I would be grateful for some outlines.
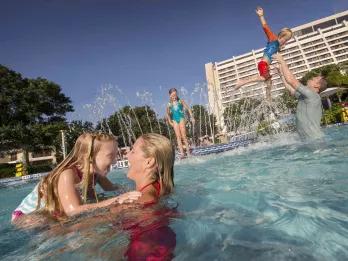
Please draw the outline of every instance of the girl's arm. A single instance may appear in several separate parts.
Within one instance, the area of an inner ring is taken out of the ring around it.
[[[274,41],[278,39],[277,35],[274,34],[271,30],[267,24],[267,23],[264,17],[264,13],[262,8],[261,7],[257,7],[256,12],[260,20],[260,22],[262,25],[264,31],[269,41]]]
[[[141,193],[136,191],[123,194],[121,196],[115,197],[102,201],[98,203],[88,204],[82,204],[82,200],[80,195],[76,189],[76,175],[73,170],[69,169],[63,171],[59,178],[58,185],[58,192],[59,200],[66,215],[71,216],[78,214],[85,211],[92,210],[98,208],[105,207],[114,203],[121,203],[138,199],[141,195]]]
[[[181,99],[181,101],[185,109],[189,112],[190,116],[191,122],[194,122],[195,121],[193,115],[193,114],[190,108],[186,103],[185,101]]]
[[[169,106],[167,106],[166,109],[166,116],[168,121],[171,126],[173,126],[173,122],[170,116]]]
[[[267,24],[265,19],[264,16],[263,8],[259,7],[257,7],[256,10],[256,12],[259,18],[262,25],[263,26]]]

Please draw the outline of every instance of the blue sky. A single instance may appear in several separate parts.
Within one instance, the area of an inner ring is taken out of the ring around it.
[[[205,0],[55,0],[1,0],[0,16],[2,28],[0,43],[0,63],[31,78],[44,77],[59,84],[65,94],[71,98],[78,113],[68,116],[72,118],[80,117],[84,119],[90,119],[88,110],[82,109],[83,104],[93,103],[101,91],[101,86],[108,84],[119,87],[125,95],[121,96],[115,91],[111,91],[122,104],[129,100],[132,105],[145,103],[135,93],[147,91],[152,95],[152,101],[159,114],[163,115],[163,108],[168,99],[167,90],[171,87],[183,87],[191,94],[196,84],[204,83],[205,77],[204,64],[213,61],[220,61],[264,46],[265,38],[253,9],[260,4],[265,10],[266,19],[275,32],[285,26],[292,27],[348,9],[348,1],[344,0],[261,0],[257,1]],[[195,103],[200,101],[199,93],[193,95]]]

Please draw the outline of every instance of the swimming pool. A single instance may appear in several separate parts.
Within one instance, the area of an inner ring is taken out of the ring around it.
[[[298,142],[294,134],[283,134],[247,147],[221,154],[198,157],[182,161],[175,166],[175,175],[176,191],[169,201],[169,207],[178,204],[177,211],[178,215],[168,217],[168,229],[162,233],[168,233],[168,237],[174,237],[175,249],[173,253],[175,260],[348,260],[348,126],[325,129],[326,140],[316,144],[303,144]],[[88,258],[100,260],[116,260],[121,259],[129,240],[126,233],[121,233],[115,228],[124,216],[118,216],[100,226],[94,227],[103,238],[97,238],[90,228],[75,228],[53,237],[48,237],[45,230],[17,231],[10,226],[9,221],[10,214],[24,196],[33,188],[32,183],[17,187],[0,189],[1,206],[0,211],[0,260],[27,259],[65,259],[84,260]],[[110,173],[111,180],[130,186],[123,170]]]

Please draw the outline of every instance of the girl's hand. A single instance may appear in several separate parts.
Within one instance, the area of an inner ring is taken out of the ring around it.
[[[129,203],[138,200],[138,199],[141,195],[141,193],[137,191],[133,191],[129,192],[122,194],[119,196],[108,199],[104,201],[103,200],[104,206],[108,206],[117,203],[121,204],[125,203]]]
[[[132,191],[123,194],[115,198],[117,202],[117,203],[121,204],[126,203],[130,203],[134,201],[137,201],[142,194],[138,191]]]
[[[256,10],[257,15],[260,17],[264,15],[263,9],[261,7],[257,7]]]
[[[195,120],[192,116],[191,118],[191,123],[194,124],[195,124]]]

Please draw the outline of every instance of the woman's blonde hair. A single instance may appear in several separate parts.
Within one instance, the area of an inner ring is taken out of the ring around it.
[[[161,195],[165,195],[169,194],[173,191],[174,185],[174,172],[173,170],[175,154],[170,140],[162,135],[154,133],[149,133],[141,136],[145,144],[141,148],[146,158],[151,157],[155,159],[158,166],[158,170],[154,174],[154,180],[158,180],[160,184],[161,190]]]
[[[39,193],[37,209],[39,210],[41,198],[44,202],[44,209],[51,214],[56,215],[57,213],[60,215],[65,213],[60,203],[58,192],[58,184],[59,178],[62,172],[67,169],[74,168],[77,166],[82,170],[82,178],[81,185],[83,202],[86,203],[88,195],[88,189],[91,183],[94,187],[93,174],[90,170],[90,165],[94,163],[95,156],[100,149],[102,142],[114,141],[116,144],[116,137],[110,134],[98,133],[84,133],[78,137],[72,150],[64,160],[48,175],[41,180],[38,191]]]
[[[278,38],[287,37],[289,38],[287,39],[291,39],[293,35],[293,33],[291,29],[289,28],[282,28],[278,35]]]

